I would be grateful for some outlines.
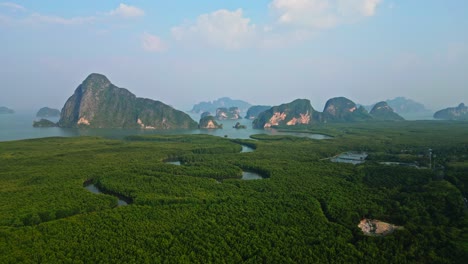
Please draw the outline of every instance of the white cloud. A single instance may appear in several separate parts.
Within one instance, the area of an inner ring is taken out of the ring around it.
[[[139,8],[121,3],[117,8],[109,12],[110,15],[114,16],[118,16],[126,18],[140,17],[145,15],[143,14],[145,14],[143,10]]]
[[[278,16],[278,22],[281,24],[287,24],[299,26],[305,26],[315,28],[326,28],[333,27],[337,22],[337,17],[330,11],[333,7],[330,1],[326,0],[275,0],[270,3],[270,7]]]
[[[23,11],[27,10],[24,7],[18,4],[11,2],[0,2],[0,6],[3,7],[4,7],[15,10]]]
[[[361,17],[367,17],[375,15],[377,7],[383,0],[273,0],[270,4],[270,8],[277,16],[277,23],[285,25],[306,27],[314,29],[324,29],[334,27],[342,23],[352,22]]]
[[[178,26],[171,29],[173,37],[177,40],[182,41],[194,41],[200,43],[200,42],[216,47],[220,47],[228,49],[237,49],[251,45],[256,36],[256,26],[250,22],[250,19],[243,16],[243,10],[239,9],[232,11],[223,9],[207,14],[200,15],[195,22],[190,22],[185,25]]]
[[[144,50],[151,52],[162,52],[167,50],[167,46],[166,45],[159,37],[148,33],[144,33],[142,37],[142,43]]]
[[[81,16],[68,18],[60,16],[52,15],[47,15],[31,11],[29,11],[24,7],[14,3],[8,2],[1,2],[0,7],[3,6],[15,10],[19,10],[26,11],[22,17],[16,18],[8,16],[4,16],[0,19],[0,23],[5,24],[9,23],[11,24],[24,23],[36,25],[39,24],[72,25],[78,25],[89,24],[98,21],[103,21],[106,17],[110,16],[128,18],[143,16],[144,15],[144,11],[136,7],[123,4],[121,4],[115,9],[111,11],[107,12],[102,12],[92,16]]]
[[[43,15],[36,13],[34,13],[24,20],[25,22],[33,24],[48,24],[69,25],[81,25],[90,23],[94,22],[98,18],[94,17],[78,17],[66,18],[58,16],[51,16]]]
[[[343,15],[366,16],[366,17],[373,16],[375,15],[377,7],[383,1],[381,0],[338,0],[337,4],[339,12]]]

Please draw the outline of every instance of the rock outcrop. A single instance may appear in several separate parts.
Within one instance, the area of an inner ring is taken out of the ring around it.
[[[216,119],[221,120],[233,120],[242,119],[239,108],[237,107],[230,107],[229,109],[227,108],[220,108],[216,109]]]
[[[37,112],[36,117],[59,117],[60,115],[60,110],[47,107],[43,107]]]
[[[372,118],[364,107],[359,107],[352,101],[344,97],[337,97],[328,100],[324,108],[323,115],[323,120],[326,122],[347,122],[362,121],[371,120]]]
[[[114,85],[103,75],[93,73],[87,77],[74,93],[67,101],[62,109],[60,119],[58,123],[59,127],[79,127],[102,128],[131,128],[154,129],[188,129],[197,127],[197,123],[190,118],[186,113],[175,109],[161,102],[137,97],[126,89],[120,88]]]
[[[199,128],[202,129],[219,129],[223,128],[223,126],[222,124],[218,124],[213,116],[206,116],[202,118],[201,117],[199,124]]]
[[[11,114],[15,113],[15,111],[6,107],[0,107],[0,114]]]
[[[233,127],[233,128],[238,129],[246,129],[247,127],[246,126],[241,124],[240,122],[236,122],[236,123]]]
[[[252,119],[252,120],[258,117],[259,114],[271,108],[271,106],[257,105],[256,106],[252,106],[249,108],[245,117],[247,119]]]
[[[305,99],[297,99],[295,101],[277,106],[275,106],[259,114],[259,115],[253,122],[253,128],[266,128],[278,126],[290,126],[303,124],[305,125],[320,121],[320,113],[316,112],[311,105],[309,100]]]
[[[54,127],[58,126],[57,123],[55,123],[49,120],[45,119],[41,119],[38,121],[33,121],[33,127]]]
[[[452,107],[444,109],[438,111],[434,114],[434,118],[438,119],[449,120],[468,120],[468,107],[461,103],[456,107]]]
[[[402,121],[405,119],[396,113],[394,111],[385,101],[383,101],[376,104],[375,104],[370,113],[370,114],[375,120],[388,121]]]

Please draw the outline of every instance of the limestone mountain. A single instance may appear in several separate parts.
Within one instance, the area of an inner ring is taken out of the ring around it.
[[[438,119],[451,120],[468,120],[468,107],[462,103],[457,106],[459,107],[452,107],[444,109],[438,111],[434,114],[434,118]]]
[[[227,108],[221,107],[223,108],[217,108],[216,111],[216,118],[219,120],[233,120],[242,119],[239,108],[237,107],[230,107],[229,109]]]
[[[260,113],[265,111],[271,108],[271,106],[259,105],[254,105],[256,106],[252,106],[249,108],[245,117],[247,119],[253,119],[257,118]]]
[[[259,114],[259,115],[253,122],[253,128],[267,128],[275,126],[287,126],[303,124],[309,124],[320,121],[321,117],[320,113],[315,111],[311,105],[310,101],[306,99],[297,99],[292,102],[273,107]]]
[[[344,97],[337,97],[329,99],[326,103],[323,113],[323,120],[326,122],[345,122],[362,121],[371,120],[372,118],[371,116],[363,106],[359,107],[352,101]]]
[[[59,117],[60,115],[60,110],[47,107],[43,107],[37,112],[36,117]]]
[[[219,129],[223,128],[223,126],[222,124],[218,124],[213,116],[207,115],[209,116],[202,117],[199,122],[199,128],[202,129]]]
[[[375,104],[370,113],[370,114],[375,120],[390,121],[402,121],[405,119],[396,113],[394,111],[385,101],[383,101],[376,104]]]
[[[197,128],[197,123],[190,118],[186,113],[175,109],[161,102],[137,97],[126,89],[117,87],[110,82],[104,75],[93,73],[86,78],[81,85],[78,86],[74,93],[66,102],[62,109],[60,119],[58,123],[59,127],[80,127],[103,128],[129,128],[158,129]]]
[[[0,106],[0,114],[11,114],[15,113],[15,111],[6,107]]]
[[[217,108],[221,108],[238,107],[241,113],[245,113],[251,105],[251,104],[242,100],[240,100],[232,99],[228,97],[224,97],[213,101],[205,102],[201,102],[197,104],[195,104],[190,112],[195,113],[199,113],[208,112],[215,113]]]
[[[407,114],[424,113],[431,112],[424,105],[420,103],[410,99],[408,99],[404,97],[397,97],[393,99],[386,100],[387,104],[393,109],[395,113],[402,114]]]

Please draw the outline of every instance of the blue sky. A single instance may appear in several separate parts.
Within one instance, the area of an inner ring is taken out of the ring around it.
[[[441,1],[435,0],[329,0],[183,1],[179,0],[165,1],[4,1],[0,0],[0,68],[1,90],[0,105],[18,109],[36,109],[43,106],[61,107],[77,86],[92,72],[103,73],[117,86],[126,88],[138,96],[159,100],[184,110],[201,101],[209,101],[225,96],[245,100],[253,104],[280,104],[299,98],[311,99],[313,107],[321,111],[327,99],[338,96],[346,96],[357,103],[368,104],[398,96],[404,96],[421,102],[435,110],[468,102],[468,1],[458,0]]]

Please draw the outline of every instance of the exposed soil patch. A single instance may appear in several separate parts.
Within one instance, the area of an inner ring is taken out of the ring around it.
[[[363,218],[360,222],[358,226],[363,232],[365,235],[372,236],[385,236],[390,234],[397,230],[403,229],[403,227],[393,225],[393,224],[388,223],[373,219],[367,219]]]

